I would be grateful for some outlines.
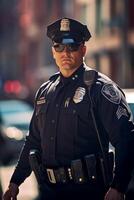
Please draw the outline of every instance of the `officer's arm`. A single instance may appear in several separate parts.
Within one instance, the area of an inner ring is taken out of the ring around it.
[[[130,152],[134,144],[133,140],[134,136],[134,125],[132,121],[132,116],[130,112],[130,110],[122,93],[118,90],[116,86],[113,86],[109,84],[105,84],[99,89],[98,108],[98,115],[100,116],[101,122],[107,133],[110,140],[110,141],[115,148],[115,172],[114,179],[112,185],[112,187],[117,189],[117,190],[121,192],[125,192],[127,186],[130,179],[131,172],[133,167],[132,162],[130,155]]]
[[[19,188],[18,185],[14,184],[15,183],[10,183],[8,188],[4,194],[3,196],[3,200],[17,200],[17,196],[19,192]]]
[[[40,142],[40,134],[36,117],[36,104],[35,102],[35,106],[32,118],[30,123],[28,135],[27,134],[26,139],[20,154],[19,160],[13,174],[11,178],[10,183],[13,183],[19,186],[26,178],[27,177],[29,176],[31,172],[31,168],[29,162],[29,153],[31,149],[39,149],[37,150],[41,151]]]
[[[18,185],[20,185],[31,173],[31,168],[29,162],[29,153],[31,149],[38,149],[40,152],[40,137],[39,132],[37,128],[37,124],[36,122],[35,115],[34,113],[30,124],[29,133],[30,134],[26,136],[26,139],[20,155],[20,157],[14,172],[13,174],[10,182],[12,182]]]

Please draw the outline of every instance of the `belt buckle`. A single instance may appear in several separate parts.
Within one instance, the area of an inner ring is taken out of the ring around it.
[[[55,173],[54,175],[54,170],[52,169],[46,169],[48,177],[50,182],[55,184],[56,182]]]

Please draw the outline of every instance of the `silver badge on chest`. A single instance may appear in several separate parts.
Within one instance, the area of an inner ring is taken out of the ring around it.
[[[85,88],[79,87],[78,87],[75,92],[73,99],[74,102],[77,103],[78,103],[82,101],[84,96],[85,96],[86,92]]]

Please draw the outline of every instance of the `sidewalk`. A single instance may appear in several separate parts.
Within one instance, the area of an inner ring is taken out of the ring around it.
[[[33,200],[37,197],[38,193],[36,180],[35,179],[34,174],[31,174],[20,187],[20,190],[17,200]],[[3,191],[5,191],[7,189],[9,182],[11,176],[14,169],[14,166],[9,166],[7,167],[0,167],[0,174],[2,182]]]

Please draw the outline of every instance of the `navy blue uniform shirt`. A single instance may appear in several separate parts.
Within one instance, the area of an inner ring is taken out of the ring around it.
[[[100,149],[90,111],[90,103],[88,93],[88,88],[84,82],[83,77],[85,69],[90,71],[90,68],[83,66],[78,68],[72,76],[68,78],[63,77],[60,73],[58,73],[51,77],[48,82],[44,83],[39,89],[36,96],[34,113],[31,121],[28,135],[17,166],[13,175],[10,181],[20,185],[26,177],[30,175],[31,169],[28,161],[28,157],[30,149],[37,149],[41,152],[43,165],[47,167],[69,166],[72,159],[83,158],[86,154],[98,153]],[[130,177],[131,167],[131,159],[129,149],[131,138],[134,134],[134,127],[130,110],[126,101],[124,95],[118,86],[106,76],[97,72],[97,76],[95,82],[92,86],[91,92],[91,96],[93,103],[95,115],[103,147],[107,152],[109,147],[109,140],[115,148],[115,165],[116,163],[114,180],[112,186],[121,191],[125,191],[127,185]]]

